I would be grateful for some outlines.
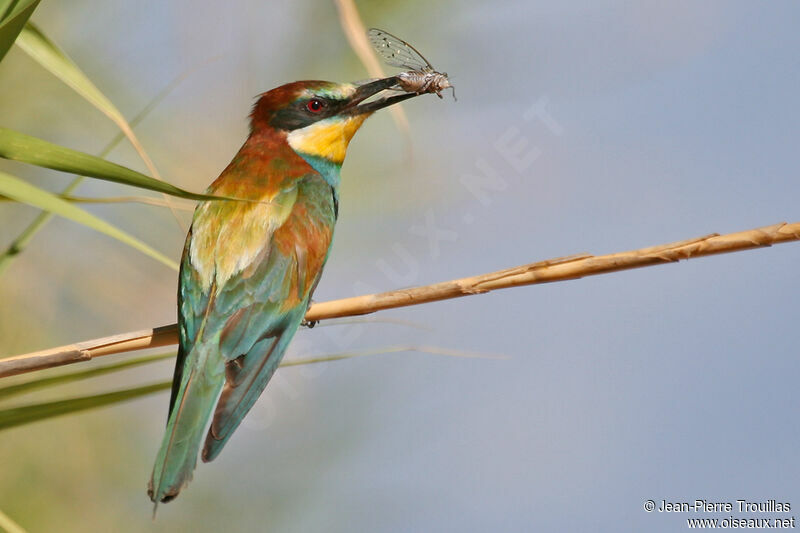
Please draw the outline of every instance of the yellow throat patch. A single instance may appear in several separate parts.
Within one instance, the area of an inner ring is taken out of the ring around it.
[[[369,113],[345,117],[333,117],[316,122],[306,127],[290,132],[287,137],[288,144],[297,152],[326,159],[336,164],[342,165],[349,142],[361,126]]]

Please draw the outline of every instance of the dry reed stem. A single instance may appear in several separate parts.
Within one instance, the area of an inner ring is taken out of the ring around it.
[[[88,197],[60,194],[59,197],[64,200],[77,203],[94,203],[98,204],[105,203],[137,203],[159,207],[168,207],[183,211],[195,211],[195,203],[186,201],[182,202],[173,200],[169,204],[162,199],[145,196],[128,196],[106,197]]]
[[[144,163],[150,174],[154,178],[160,181],[164,181],[152,160],[147,153],[129,124],[122,116],[114,113],[110,114],[101,109],[120,129],[131,144]],[[182,221],[177,212],[174,208],[168,194],[161,193],[164,201],[171,212],[177,224],[185,233],[189,230]]]
[[[376,55],[368,41],[365,27],[353,0],[333,0],[339,12],[341,26],[350,45],[366,69],[369,75],[374,78],[384,78],[385,74]],[[407,117],[400,104],[390,106],[389,110],[397,127],[410,143],[410,125]]]
[[[495,272],[430,285],[312,304],[306,315],[306,320],[311,321],[368,314],[377,311],[426,303],[469,295],[485,293],[493,290],[535,284],[577,279],[582,277],[673,262],[692,258],[770,246],[774,244],[800,240],[800,222],[790,224],[784,223],[723,235],[718,234],[635,250],[599,256],[586,254],[542,261]],[[166,326],[91,340],[0,360],[0,377],[4,377],[92,359],[96,357],[142,349],[177,344],[177,324]]]

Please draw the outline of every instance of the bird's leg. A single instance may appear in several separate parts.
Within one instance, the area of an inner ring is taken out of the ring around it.
[[[308,321],[304,319],[301,322],[300,326],[302,327],[306,327],[310,329],[312,329],[316,326],[319,321],[317,320]],[[313,303],[313,299],[309,299],[309,302],[307,306],[307,310],[311,307]]]

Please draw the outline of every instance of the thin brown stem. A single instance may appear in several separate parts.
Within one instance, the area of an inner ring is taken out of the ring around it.
[[[327,319],[362,315],[389,309],[409,306],[482,293],[504,288],[577,279],[582,277],[675,262],[685,259],[740,251],[800,240],[800,222],[790,224],[784,223],[724,235],[714,234],[703,237],[629,251],[598,256],[585,254],[536,262],[495,272],[423,286],[312,304],[305,317],[308,322]],[[4,377],[87,360],[101,356],[147,348],[177,344],[177,324],[166,326],[91,340],[0,360],[0,377]]]
[[[372,78],[384,78],[385,74],[376,55],[368,41],[366,34],[366,29],[362,21],[354,0],[334,0],[340,17],[340,23],[344,33],[351,47]],[[388,108],[398,129],[405,137],[409,145],[411,140],[409,121],[401,105],[397,104]]]

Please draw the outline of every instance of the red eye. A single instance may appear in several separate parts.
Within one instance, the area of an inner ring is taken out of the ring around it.
[[[306,106],[309,111],[313,113],[319,113],[324,106],[321,100],[315,98],[308,101]]]

